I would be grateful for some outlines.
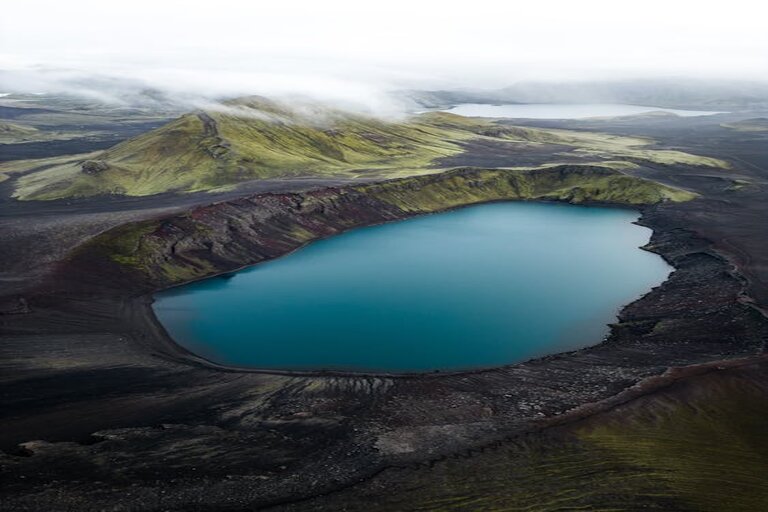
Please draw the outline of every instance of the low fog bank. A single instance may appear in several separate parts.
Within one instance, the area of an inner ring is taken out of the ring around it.
[[[393,92],[392,88],[369,80],[343,79],[328,75],[257,73],[231,73],[227,72],[171,69],[160,73],[121,73],[117,74],[93,73],[71,69],[31,69],[25,70],[0,70],[0,102],[17,102],[18,106],[47,103],[54,99],[58,105],[77,110],[136,111],[166,115],[198,109],[226,109],[224,102],[231,99],[258,95],[298,107],[315,104],[331,108],[385,118],[398,118],[420,107],[420,103],[405,93]]]
[[[444,108],[463,103],[618,103],[682,109],[725,109],[736,111],[768,109],[768,82],[711,80],[683,78],[601,81],[526,81],[495,89],[472,88],[446,84],[434,89],[417,88],[424,83],[414,82],[415,88],[402,87],[403,80],[388,82],[380,77],[354,80],[322,75],[302,75],[202,73],[179,70],[159,76],[142,77],[57,69],[0,70],[0,103],[22,106],[52,106],[64,109],[129,114],[136,112],[168,116],[199,109],[235,111],[225,103],[230,99],[256,95],[272,99],[299,111],[309,112],[314,105],[389,119],[399,119],[413,112],[433,108]],[[254,109],[248,109],[248,115],[253,115]]]
[[[0,26],[0,77],[0,92],[65,94],[93,104],[178,111],[226,98],[255,95],[292,101],[301,97],[343,109],[386,117],[424,108],[462,102],[625,102],[670,107],[734,109],[766,104],[766,86],[750,82],[768,82],[768,38],[765,31],[766,7],[752,0],[730,0],[727,5],[689,0],[647,0],[638,6],[607,0],[530,2],[524,3],[478,0],[467,5],[449,6],[438,0],[393,0],[371,3],[350,0],[255,2],[236,0],[168,2],[149,0],[115,3],[92,0],[4,0]]]
[[[494,90],[466,89],[421,91],[417,90],[401,91],[403,95],[427,108],[442,108],[460,103],[512,104],[517,103],[554,103],[577,104],[600,103],[630,104],[668,108],[749,110],[768,108],[768,82],[682,79],[646,79],[641,80],[546,82],[523,82]]]

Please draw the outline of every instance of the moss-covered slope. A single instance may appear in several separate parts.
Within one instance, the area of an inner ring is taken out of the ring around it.
[[[527,127],[504,126],[496,129],[493,133],[502,138],[512,140],[523,140],[540,143],[558,144],[573,147],[579,152],[599,158],[614,159],[632,162],[648,162],[664,165],[684,165],[710,167],[728,168],[729,164],[719,159],[691,154],[675,150],[659,149],[654,147],[655,140],[642,137],[629,137],[596,132],[590,132],[555,129],[546,129]]]
[[[229,103],[222,109],[187,114],[162,127],[110,148],[91,160],[53,167],[20,180],[15,196],[24,199],[47,199],[104,194],[148,195],[170,191],[187,192],[212,190],[255,179],[352,175],[362,173],[410,170],[414,173],[437,171],[429,168],[432,161],[462,151],[457,142],[476,136],[475,123],[447,114],[422,116],[405,123],[389,122],[367,117],[330,111],[308,114],[281,109],[268,102]]]
[[[506,170],[465,168],[434,175],[396,179],[380,183],[291,194],[264,194],[198,208],[186,214],[124,225],[102,234],[77,251],[70,263],[82,269],[111,265],[110,274],[116,276],[116,284],[144,292],[234,269],[282,255],[310,241],[335,234],[351,228],[406,218],[413,215],[434,212],[465,205],[498,200],[555,200],[573,203],[595,203],[629,205],[646,205],[668,200],[681,201],[691,199],[693,194],[627,175],[611,169],[591,166],[561,166],[538,170]]]
[[[580,159],[587,161],[653,162],[658,163],[726,167],[726,162],[675,151],[650,149],[651,140],[594,133],[512,127],[481,119],[472,119],[441,112],[423,114],[400,122],[388,121],[328,109],[287,107],[261,98],[247,98],[183,116],[160,128],[119,144],[86,161],[75,161],[56,165],[21,177],[16,184],[15,197],[22,199],[51,199],[109,194],[141,196],[167,192],[185,192],[221,190],[249,180],[300,177],[373,177],[382,179],[440,172],[440,159],[463,152],[462,143],[472,139],[488,139],[517,146],[555,144],[559,147],[573,148]],[[562,156],[552,154],[552,163],[562,162]],[[507,167],[514,167],[518,164],[511,160]]]
[[[31,126],[13,123],[4,122],[0,122],[0,143],[7,143],[22,142],[30,138],[33,138],[40,131]]]

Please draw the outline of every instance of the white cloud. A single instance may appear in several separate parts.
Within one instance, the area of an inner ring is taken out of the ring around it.
[[[381,90],[403,87],[499,87],[523,80],[622,78],[669,76],[707,77],[768,80],[768,32],[763,28],[768,10],[761,2],[741,0],[719,2],[652,0],[629,2],[597,0],[524,2],[476,0],[472,2],[389,0],[385,2],[285,0],[278,2],[219,0],[215,2],[139,0],[116,2],[88,0],[3,0],[0,22],[0,68],[22,70],[49,69],[48,74],[27,73],[25,80],[50,84],[51,69],[66,69],[129,78],[182,93],[233,94],[282,92],[313,95],[354,104],[363,103],[377,111],[391,108]]]

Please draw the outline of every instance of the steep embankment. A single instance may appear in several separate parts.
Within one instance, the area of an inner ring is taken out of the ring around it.
[[[87,279],[94,269],[105,269],[97,274],[114,276],[114,285],[142,293],[249,265],[285,254],[313,240],[329,236],[351,228],[395,220],[465,205],[498,200],[555,200],[573,203],[596,203],[626,205],[647,205],[667,200],[680,201],[693,198],[693,194],[622,174],[614,170],[591,166],[560,166],[539,170],[520,171],[465,168],[436,175],[398,179],[380,183],[291,194],[264,194],[197,208],[184,214],[120,226],[97,237],[76,251],[67,264],[80,270],[77,275]]]
[[[19,178],[15,185],[14,197],[25,200],[43,200],[111,194],[142,196],[168,192],[192,192],[230,189],[239,183],[260,179],[291,178],[365,177],[380,179],[428,174],[444,171],[444,158],[465,152],[467,140],[482,141],[503,146],[510,157],[501,164],[506,167],[520,165],[518,155],[550,148],[551,153],[535,161],[550,165],[576,161],[580,163],[617,161],[626,166],[633,162],[726,168],[728,164],[720,160],[654,147],[651,139],[585,132],[505,126],[489,120],[469,118],[442,112],[425,113],[402,121],[383,120],[315,106],[287,106],[259,98],[246,98],[185,115],[159,128],[119,144],[86,160],[57,162]]]

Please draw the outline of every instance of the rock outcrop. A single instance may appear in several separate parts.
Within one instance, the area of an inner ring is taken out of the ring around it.
[[[106,162],[97,160],[87,160],[81,164],[81,169],[84,174],[91,175],[96,175],[101,173],[109,169],[109,166]]]

